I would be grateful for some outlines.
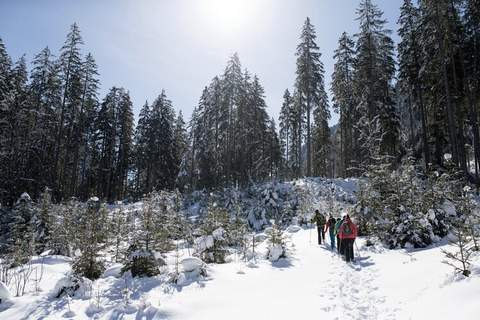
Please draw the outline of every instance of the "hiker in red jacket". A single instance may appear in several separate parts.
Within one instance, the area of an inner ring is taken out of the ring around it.
[[[349,215],[346,215],[342,224],[339,229],[339,235],[345,255],[346,262],[351,262],[354,258],[354,253],[353,249],[354,243],[358,233],[356,225],[350,219]]]

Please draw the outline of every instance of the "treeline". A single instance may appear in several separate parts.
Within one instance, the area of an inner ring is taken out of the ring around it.
[[[182,155],[186,142],[186,127],[181,114],[176,115],[171,103],[162,92],[152,105],[145,105],[140,116],[139,124],[135,130],[132,103],[127,89],[112,87],[101,102],[99,96],[99,76],[94,58],[90,53],[83,55],[82,50],[83,43],[78,26],[73,24],[57,57],[47,47],[34,57],[29,74],[24,55],[13,64],[2,41],[0,43],[0,204],[11,206],[21,193],[27,192],[36,199],[47,186],[51,191],[56,202],[75,197],[86,199],[91,195],[96,195],[109,202],[129,196],[141,195],[156,189],[173,188],[179,171]]]
[[[73,25],[57,58],[46,48],[34,57],[29,75],[24,56],[13,64],[0,39],[0,202],[10,207],[22,192],[27,192],[35,199],[48,186],[56,202],[75,197],[85,200],[95,195],[109,202],[130,197],[136,199],[154,190],[214,189],[274,179],[291,179],[306,176],[346,177],[363,175],[370,167],[383,163],[397,167],[407,155],[422,163],[425,171],[442,169],[449,154],[455,166],[474,182],[479,182],[480,138],[477,107],[480,96],[480,3],[476,0],[404,1],[398,23],[400,39],[397,50],[381,10],[370,0],[362,0],[357,10],[358,33],[352,36],[343,33],[334,54],[335,62],[331,85],[332,109],[340,115],[338,126],[329,128],[330,110],[324,77],[325,72],[314,26],[307,17],[301,32],[296,54],[296,78],[292,89],[285,92],[279,119],[279,131],[266,110],[265,93],[258,77],[243,69],[236,54],[229,60],[223,74],[216,77],[205,88],[188,124],[175,110],[164,92],[151,104],[147,102],[141,110],[136,128],[128,90],[113,87],[102,101],[98,95],[99,85],[97,67],[91,54],[83,55],[81,36],[77,25]]]
[[[74,23],[57,58],[46,48],[34,57],[29,75],[25,56],[21,58],[14,64],[0,39],[0,113],[0,203],[11,207],[20,194],[26,192],[36,199],[47,187],[51,190],[54,201],[59,202],[75,197],[85,200],[94,195],[108,202],[127,198],[138,199],[154,190],[163,190],[203,188],[212,189],[248,183],[277,176],[281,163],[280,147],[274,120],[267,115],[263,88],[257,76],[243,70],[236,54],[229,61],[223,75],[214,78],[209,86],[205,88],[188,127],[180,111],[177,115],[164,90],[152,104],[146,103],[141,109],[136,127],[129,93],[126,89],[113,87],[101,102],[99,96],[99,76],[94,58],[90,53],[84,56],[81,51],[83,43],[78,26]]]

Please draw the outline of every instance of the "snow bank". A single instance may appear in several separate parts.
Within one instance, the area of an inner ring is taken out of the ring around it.
[[[261,242],[265,241],[268,237],[265,233],[259,233],[254,235],[254,238],[256,242]]]
[[[0,300],[2,303],[11,299],[11,294],[9,289],[4,283],[0,281]]]
[[[122,271],[121,271],[123,266],[122,264],[116,263],[106,269],[103,274],[102,277],[106,278],[107,277],[112,277],[119,278],[121,275]]]
[[[201,259],[194,257],[188,257],[181,260],[180,263],[184,272],[192,272],[203,268],[205,264],[204,263]]]
[[[219,228],[215,230],[214,230],[212,234],[213,238],[216,240],[224,240],[224,238],[225,230],[223,228]]]
[[[295,233],[301,230],[301,229],[302,228],[297,225],[292,225],[290,226],[285,230],[290,233]]]
[[[203,252],[208,249],[214,246],[214,237],[210,235],[207,236],[203,236],[199,237],[194,240],[194,246],[196,251],[199,252]]]
[[[275,262],[285,255],[285,251],[283,247],[280,245],[275,245],[271,247],[268,250],[267,258],[272,262]]]

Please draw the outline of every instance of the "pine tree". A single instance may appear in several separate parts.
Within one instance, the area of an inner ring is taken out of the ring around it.
[[[179,168],[179,163],[177,159],[178,155],[175,143],[174,130],[174,125],[175,113],[171,101],[167,99],[165,92],[163,91],[154,102],[151,108],[151,114],[149,119],[148,144],[148,160],[151,164],[150,176],[146,176],[150,183],[152,190],[146,190],[148,193],[154,189],[159,190],[170,190],[174,188]]]
[[[79,254],[75,258],[72,268],[75,274],[93,280],[98,279],[105,269],[104,262],[101,257],[101,251],[105,247],[107,231],[107,211],[104,205],[101,204],[98,198],[92,198],[87,202],[87,206],[78,217],[78,224],[77,228],[78,236],[78,241],[76,244]]]
[[[34,58],[32,62],[32,70],[30,75],[29,94],[29,101],[31,113],[31,130],[29,138],[30,143],[26,165],[27,167],[26,174],[30,179],[36,183],[34,195],[39,191],[46,186],[54,186],[56,174],[53,171],[55,140],[58,120],[56,111],[60,108],[61,102],[61,91],[59,75],[59,67],[55,64],[54,57],[47,46],[38,54]]]
[[[356,101],[356,113],[359,117],[354,120],[359,132],[358,140],[360,144],[359,153],[360,162],[367,165],[378,159],[379,156],[395,156],[398,151],[398,119],[393,99],[393,92],[392,81],[395,70],[393,55],[393,42],[389,35],[391,31],[385,28],[386,22],[383,18],[383,12],[369,0],[362,0],[357,13],[360,24],[360,31],[357,35],[355,69],[354,77]]]
[[[401,12],[399,20],[400,27],[398,32],[402,41],[398,44],[399,62],[399,75],[401,83],[405,86],[405,95],[409,96],[409,106],[410,118],[414,117],[412,115],[414,106],[412,105],[414,101],[420,115],[422,143],[423,157],[426,170],[430,161],[430,151],[428,138],[427,119],[424,100],[424,89],[421,82],[420,75],[422,63],[421,48],[420,42],[422,37],[419,33],[421,20],[419,9],[414,6],[411,0],[405,0],[401,8]],[[412,135],[411,144],[415,140]]]
[[[321,148],[326,141],[320,137],[328,130],[328,120],[330,116],[328,108],[328,100],[324,85],[324,66],[320,59],[321,55],[318,45],[316,43],[316,35],[315,30],[308,17],[303,27],[300,39],[301,41],[297,48],[297,62],[296,81],[295,85],[297,92],[300,96],[301,108],[301,113],[306,115],[306,137],[307,159],[306,172],[307,176],[312,176],[312,129],[311,120],[312,110],[316,115],[316,121],[315,126],[317,132],[322,133],[318,135],[317,148]],[[322,153],[318,153],[317,156],[323,157]],[[321,162],[325,159],[314,159]]]
[[[115,179],[114,185],[116,186],[115,197],[117,199],[123,199],[127,194],[128,175],[131,167],[133,144],[134,124],[133,105],[128,92],[124,92],[119,103],[117,131],[116,133],[118,142],[117,153]]]
[[[44,192],[40,195],[36,210],[37,212],[37,219],[35,227],[35,242],[36,246],[35,250],[37,253],[41,253],[50,248],[55,219],[53,212],[53,208],[50,189],[45,188]]]
[[[333,94],[333,108],[340,116],[339,120],[340,138],[340,151],[339,153],[341,166],[340,171],[341,176],[348,176],[351,172],[350,168],[352,167],[357,148],[356,141],[358,136],[353,121],[357,117],[355,114],[355,100],[353,79],[355,62],[355,52],[353,40],[344,32],[339,40],[338,48],[335,51],[334,57],[335,61],[334,70],[332,77],[331,89]]]
[[[268,233],[268,238],[267,257],[270,261],[275,262],[282,258],[286,257],[287,252],[286,245],[286,241],[282,231],[280,227],[274,220],[272,226]]]
[[[147,157],[148,155],[148,140],[150,109],[147,101],[140,111],[137,125],[135,129],[134,143],[135,171],[135,193],[136,197],[142,196],[142,192],[151,188],[148,180],[150,164]]]
[[[228,211],[220,207],[215,203],[209,203],[206,215],[205,215],[200,224],[199,229],[201,236],[195,240],[196,253],[199,255],[202,260],[208,263],[225,263],[225,259],[228,254],[228,247],[230,231],[230,219]]]
[[[17,201],[11,212],[13,219],[9,227],[10,231],[10,237],[7,238],[8,254],[13,267],[27,263],[31,257],[35,254],[35,243],[34,228],[36,220],[35,210],[33,205],[33,201],[27,193],[23,193]]]
[[[2,112],[0,144],[1,144],[0,154],[4,166],[2,174],[2,178],[8,205],[12,205],[15,198],[24,190],[30,191],[32,189],[25,177],[26,166],[24,157],[29,141],[27,140],[30,129],[29,116],[30,115],[28,103],[26,60],[23,55],[12,67],[8,75],[8,90],[2,102],[3,108]]]
[[[75,134],[74,138],[73,157],[73,165],[70,183],[69,194],[77,195],[80,193],[79,187],[83,188],[82,193],[83,197],[88,197],[88,186],[86,186],[87,172],[92,145],[91,144],[94,132],[93,123],[95,121],[98,103],[98,94],[99,84],[97,66],[93,56],[89,53],[82,64],[82,91],[78,121],[75,125],[74,130]]]
[[[185,166],[185,163],[187,160],[186,156],[188,135],[187,133],[186,124],[183,118],[183,114],[180,110],[175,121],[174,128],[174,136],[176,155],[175,159],[176,159],[177,164],[179,172],[177,172],[177,178],[180,173],[181,168]],[[177,185],[178,183],[180,181],[177,181]]]
[[[113,87],[107,95],[101,105],[95,124],[94,151],[97,156],[93,160],[93,165],[96,171],[92,172],[95,188],[100,196],[110,201],[123,198],[126,193],[128,173],[131,161],[131,155],[133,147],[133,118],[132,103],[129,94],[125,89]]]
[[[292,119],[293,107],[293,99],[288,89],[284,93],[283,99],[283,103],[281,109],[279,118],[280,122],[280,145],[284,162],[284,174],[287,178],[290,177],[290,160],[291,156],[290,151],[292,143],[292,129],[293,123]]]
[[[78,25],[74,23],[71,27],[65,42],[60,51],[58,62],[60,69],[60,77],[62,84],[62,98],[60,108],[58,111],[59,117],[56,136],[54,153],[55,157],[53,165],[57,180],[55,187],[62,195],[66,190],[66,185],[67,177],[71,176],[73,168],[71,166],[71,148],[75,146],[73,139],[75,136],[74,128],[78,120],[78,112],[81,102],[82,92],[83,66],[80,48],[83,43]]]

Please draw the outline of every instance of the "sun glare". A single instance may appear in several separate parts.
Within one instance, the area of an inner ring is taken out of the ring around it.
[[[253,21],[255,12],[255,1],[247,0],[201,0],[197,2],[200,7],[200,14],[202,15],[202,19],[206,21],[210,28],[212,28],[216,31],[230,32],[238,30],[246,26]]]

